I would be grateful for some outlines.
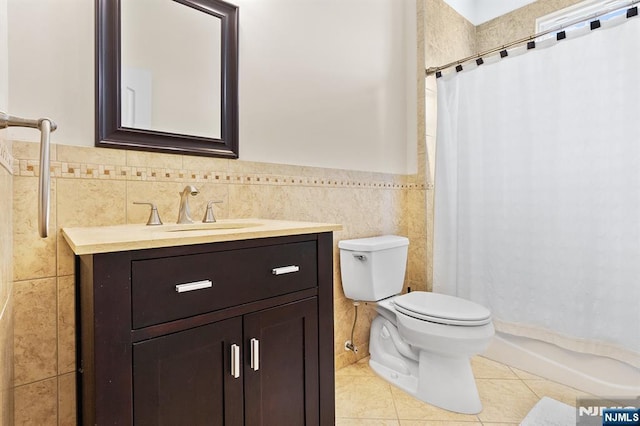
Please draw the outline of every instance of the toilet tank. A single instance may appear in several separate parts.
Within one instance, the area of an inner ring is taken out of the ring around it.
[[[346,240],[340,241],[338,245],[340,252],[340,262],[342,286],[346,297],[356,301],[376,301],[401,293],[403,286],[407,261],[407,255],[409,240],[404,237],[392,235],[386,235],[369,238]]]

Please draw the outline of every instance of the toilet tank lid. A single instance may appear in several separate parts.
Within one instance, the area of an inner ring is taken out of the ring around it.
[[[409,242],[408,238],[394,235],[385,235],[383,236],[378,236],[374,237],[339,241],[338,246],[341,249],[356,251],[375,251],[404,246],[408,246]]]

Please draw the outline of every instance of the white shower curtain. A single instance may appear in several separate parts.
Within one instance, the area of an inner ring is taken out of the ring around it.
[[[438,79],[438,122],[436,160],[434,258],[434,291],[457,295],[486,305],[492,312],[497,330],[540,339],[577,351],[608,356],[640,367],[640,77],[640,17],[619,25],[597,29],[588,34],[563,40],[548,48],[540,48],[467,71],[447,74]]]

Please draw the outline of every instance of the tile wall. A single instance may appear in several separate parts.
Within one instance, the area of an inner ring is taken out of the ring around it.
[[[472,55],[476,53],[476,27],[458,13],[442,0],[426,0],[426,14],[425,33],[426,45],[425,62],[427,67],[441,65]]]
[[[38,144],[14,141],[14,216],[15,370],[16,423],[74,425],[74,368],[74,256],[59,233],[61,227],[135,223],[145,223],[149,214],[146,206],[132,205],[133,201],[152,201],[158,204],[159,213],[165,223],[176,221],[180,190],[187,184],[194,184],[201,193],[190,200],[193,216],[203,215],[207,200],[218,199],[224,203],[215,207],[218,218],[245,218],[254,217],[340,223],[345,229],[334,234],[335,246],[335,342],[336,366],[341,367],[367,355],[368,328],[374,312],[369,305],[361,308],[355,341],[361,347],[357,356],[344,351],[344,341],[349,338],[354,311],[351,304],[342,294],[338,263],[337,241],[386,233],[409,235],[408,218],[422,213],[410,214],[412,193],[425,191],[425,186],[406,176],[181,156],[129,151],[54,145],[52,151],[52,183],[50,236],[44,240],[38,236],[35,218],[37,199]],[[424,283],[425,277],[412,272],[411,277]]]
[[[13,158],[11,154],[11,145],[0,136],[0,425],[7,425],[12,424],[13,416],[13,391],[12,387],[13,365],[12,361],[13,341],[13,303],[14,299],[12,295],[12,246],[13,242],[12,227],[12,187],[13,179],[12,170]]]

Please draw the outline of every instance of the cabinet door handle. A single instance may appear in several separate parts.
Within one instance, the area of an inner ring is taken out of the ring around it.
[[[212,287],[212,280],[203,280],[201,281],[191,282],[189,283],[179,284],[175,286],[175,290],[179,293],[185,292]]]
[[[300,270],[300,267],[296,265],[289,265],[291,266],[287,266],[275,268],[272,269],[272,274],[275,275],[279,275],[297,272]]]
[[[236,344],[231,344],[231,375],[236,379],[240,377],[240,347]]]
[[[254,338],[252,338],[250,342],[251,344],[251,367],[254,371],[258,371],[259,369],[259,340]]]

